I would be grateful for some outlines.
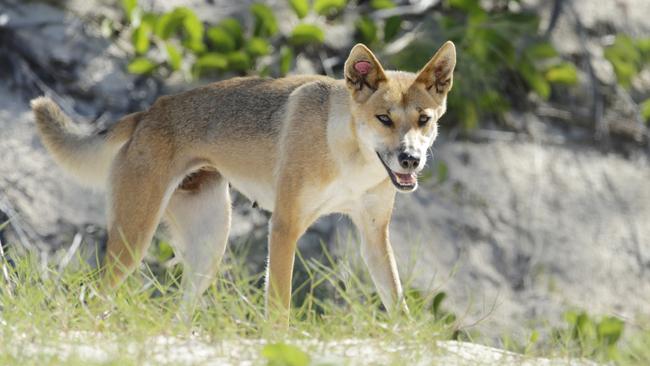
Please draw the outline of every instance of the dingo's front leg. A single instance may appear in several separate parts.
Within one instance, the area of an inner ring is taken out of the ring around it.
[[[292,276],[296,245],[299,238],[305,230],[305,226],[300,224],[301,221],[297,215],[289,214],[298,211],[292,210],[281,210],[274,211],[270,223],[269,246],[269,254],[266,279],[266,308],[267,318],[273,322],[286,325],[289,320],[290,302],[292,287]]]
[[[403,293],[395,260],[389,237],[389,225],[391,217],[395,193],[390,181],[386,180],[378,186],[366,193],[357,209],[352,213],[351,217],[358,229],[361,241],[361,254],[367,266],[383,303],[387,310],[391,313],[397,305],[403,312],[408,313],[408,309],[403,298]]]

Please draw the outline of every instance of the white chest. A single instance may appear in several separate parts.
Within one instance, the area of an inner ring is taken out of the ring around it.
[[[344,168],[336,179],[329,184],[323,189],[311,193],[314,198],[311,208],[318,216],[336,212],[341,213],[349,212],[357,207],[365,193],[376,186],[384,180],[387,179],[387,175],[382,166],[378,164],[368,164],[366,165],[352,165]]]

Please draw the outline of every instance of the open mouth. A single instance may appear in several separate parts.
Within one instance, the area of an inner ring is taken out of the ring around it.
[[[376,152],[378,157],[382,164],[385,168],[392,182],[396,188],[402,191],[414,191],[417,187],[417,176],[415,172],[407,173],[398,173],[391,170],[381,157],[379,153]]]

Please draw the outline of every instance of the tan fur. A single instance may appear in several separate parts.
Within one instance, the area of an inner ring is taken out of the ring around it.
[[[38,98],[32,102],[40,135],[46,147],[61,165],[91,183],[104,179],[108,184],[109,207],[108,222],[109,237],[104,282],[110,288],[118,286],[140,261],[159,222],[164,219],[171,224],[175,249],[185,264],[184,290],[186,311],[191,312],[197,298],[211,282],[223,252],[230,222],[229,183],[263,208],[273,212],[270,222],[267,286],[267,310],[284,323],[288,319],[294,256],[297,240],[318,217],[335,211],[349,215],[358,228],[362,241],[362,253],[384,304],[390,311],[396,305],[405,310],[396,264],[389,240],[388,228],[396,189],[407,191],[415,189],[414,177],[424,166],[427,150],[437,135],[437,120],[445,111],[447,93],[451,87],[455,58],[454,46],[448,41],[418,74],[385,71],[375,56],[363,45],[354,46],[345,65],[343,81],[320,76],[297,76],[280,79],[235,78],[158,99],[149,110],[126,116],[105,133],[87,136],[76,133],[70,121],[50,99]],[[390,127],[379,121],[378,114],[390,117]]]

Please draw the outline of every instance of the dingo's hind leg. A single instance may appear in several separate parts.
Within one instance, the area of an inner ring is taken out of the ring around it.
[[[135,268],[140,262],[150,244],[165,207],[178,183],[170,172],[170,155],[160,150],[158,159],[147,159],[148,154],[139,149],[130,149],[127,145],[117,155],[112,167],[108,199],[108,237],[107,250],[103,266],[103,285],[108,289],[117,287]]]
[[[215,278],[219,264],[225,251],[231,220],[231,207],[228,183],[222,178],[218,172],[209,170],[199,170],[186,178],[172,197],[165,217],[172,234],[172,242],[184,266],[181,286],[183,294],[180,314],[185,320],[189,320],[203,292],[208,288]]]

